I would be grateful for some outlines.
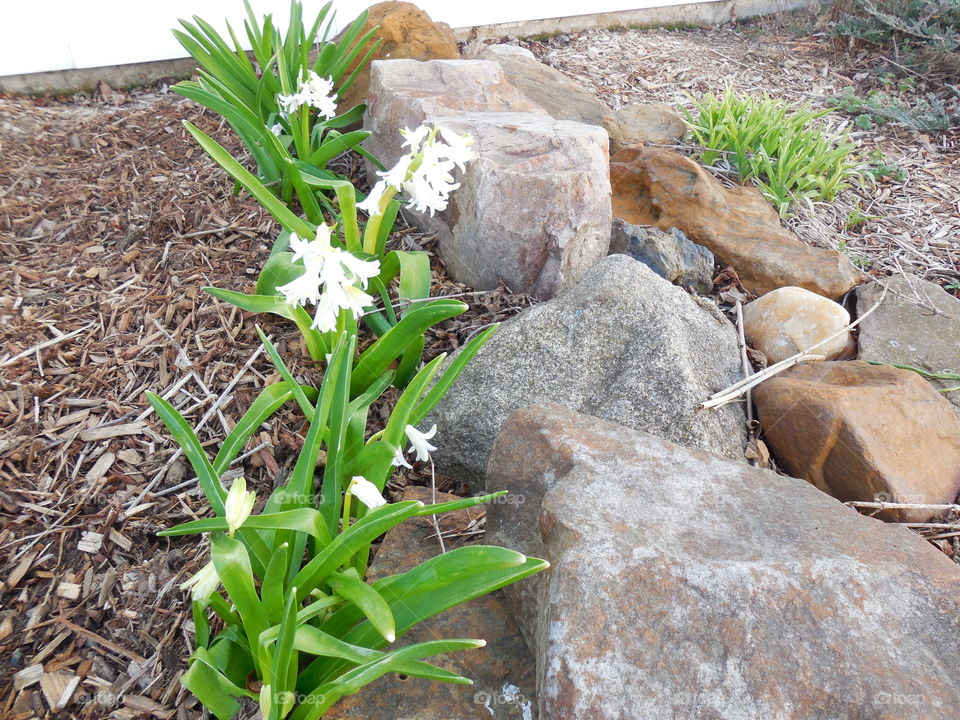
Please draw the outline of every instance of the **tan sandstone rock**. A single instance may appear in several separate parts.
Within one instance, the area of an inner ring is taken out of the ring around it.
[[[921,376],[910,371],[858,361],[811,363],[797,366],[758,385],[752,392],[769,447],[787,473],[807,480],[842,501],[879,499],[897,502],[935,504],[954,502],[960,489],[960,419],[953,412],[950,403],[925,382]],[[925,521],[937,513],[929,510],[897,511],[899,520]]]
[[[779,216],[755,188],[741,187],[726,189],[706,171],[690,159],[662,148],[626,148],[611,157],[611,180],[614,216],[636,225],[653,225],[663,230],[678,227],[694,242],[706,246],[722,264],[734,266],[746,288],[759,295],[784,286],[799,286],[830,298],[837,298],[858,283],[858,272],[840,252],[808,246],[780,224]]]
[[[805,289],[796,287],[785,287],[771,291],[743,307],[744,328],[745,334],[752,347],[763,352],[770,364],[778,362],[827,340],[833,335],[843,330],[850,322],[849,314],[844,307],[829,299]],[[851,358],[856,354],[856,342],[848,330],[813,351],[829,360]]]
[[[610,145],[611,153],[615,153],[626,147],[648,144],[673,144],[682,139],[689,129],[682,117],[667,105],[638,103],[629,105],[615,111],[605,124],[610,136]]]
[[[452,720],[528,720],[534,700],[535,671],[533,659],[504,600],[492,593],[451,609],[419,624],[397,642],[399,646],[443,638],[482,638],[488,642],[484,648],[434,657],[430,662],[474,680],[473,686],[435,682],[389,674],[338,702],[324,717],[330,720]],[[371,580],[404,572],[441,552],[431,517],[414,517],[389,531],[378,548],[369,572]],[[438,516],[441,533],[454,535],[475,529],[475,523],[484,515],[481,507]],[[407,487],[402,499],[433,503],[433,497],[429,488]],[[469,534],[445,539],[447,550],[476,542]],[[436,503],[458,500],[458,496],[437,492]]]
[[[452,278],[476,289],[495,289],[502,280],[511,289],[545,299],[576,283],[609,249],[611,221],[608,140],[602,127],[551,118],[505,81],[499,64],[486,60],[433,61],[424,63],[403,60],[374,63],[368,107],[363,126],[372,133],[364,145],[389,168],[400,157],[402,138],[396,129],[437,121],[444,127],[473,137],[474,159],[468,164],[446,209],[433,215],[404,211],[409,220],[423,231],[437,233],[439,252]],[[377,179],[368,165],[371,181]]]
[[[391,167],[401,155],[403,140],[397,128],[414,128],[423,123],[444,117],[476,112],[501,113],[530,113],[548,117],[547,112],[532,102],[507,81],[499,64],[485,60],[467,60],[419,62],[411,60],[376,61],[372,64],[370,90],[363,125],[373,134],[363,143],[365,147],[387,167]],[[371,184],[377,180],[374,165],[367,163]]]
[[[372,41],[382,38],[383,42],[370,60],[397,59],[406,58],[416,60],[451,59],[459,58],[459,50],[453,33],[448,24],[433,22],[427,14],[412,3],[393,1],[376,3],[368,8],[368,16],[358,38],[375,26],[380,26]],[[370,67],[368,63],[360,72],[341,100],[337,111],[343,112],[365,101],[370,83]],[[359,58],[351,66],[347,75],[357,66]]]

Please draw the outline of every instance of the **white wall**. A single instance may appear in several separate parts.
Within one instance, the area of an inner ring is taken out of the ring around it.
[[[0,0],[0,26],[5,30],[0,47],[0,76],[56,70],[97,67],[187,57],[186,53],[170,32],[180,18],[200,17],[213,25],[226,36],[225,17],[243,38],[243,0]],[[453,28],[685,4],[699,0],[511,0],[420,0],[416,3],[435,20],[449,23]],[[285,25],[288,17],[289,0],[250,0],[257,17],[268,12]],[[334,0],[339,26],[347,22],[376,0]],[[303,0],[304,16],[312,21],[325,0]]]

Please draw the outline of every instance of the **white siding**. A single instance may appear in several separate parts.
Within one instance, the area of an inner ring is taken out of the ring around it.
[[[6,31],[0,47],[0,76],[55,70],[106,66],[187,57],[170,32],[179,19],[198,15],[226,35],[225,17],[243,38],[243,0],[0,0],[0,24]],[[417,4],[435,20],[445,22],[455,28],[509,22],[685,4],[695,0],[494,0],[420,0]],[[259,15],[270,12],[285,25],[288,17],[289,0],[250,0],[254,10]],[[338,25],[349,21],[374,0],[335,0]],[[323,4],[323,0],[304,0],[304,15],[311,20]]]

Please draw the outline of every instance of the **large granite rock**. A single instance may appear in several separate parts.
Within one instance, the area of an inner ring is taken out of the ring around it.
[[[916,373],[887,366],[875,366],[861,361],[812,363],[796,366],[758,385],[752,392],[769,447],[787,473],[809,480],[820,489],[844,501],[885,500],[902,503],[938,504],[954,502],[960,489],[960,419],[953,412],[950,404]],[[897,510],[898,519],[922,522],[937,514],[934,510]]]
[[[754,187],[726,188],[690,159],[661,148],[626,148],[611,158],[611,177],[614,216],[632,224],[653,225],[663,230],[678,227],[694,242],[706,246],[723,265],[733,265],[747,289],[758,295],[786,286],[798,286],[831,298],[838,298],[858,283],[858,273],[841,253],[807,245],[782,226],[776,212]]]
[[[883,280],[889,289],[883,303],[860,324],[859,339],[859,358],[868,361],[910,365],[935,374],[960,374],[960,301],[939,286],[910,275],[900,275]],[[878,283],[870,283],[859,288],[857,294],[857,313],[863,315],[879,301],[884,287]],[[930,381],[938,390],[960,386],[960,379],[935,379]],[[960,414],[960,390],[944,394]]]
[[[480,489],[489,451],[503,421],[513,410],[533,403],[558,402],[578,410],[665,437],[682,444],[713,450],[731,458],[741,458],[745,439],[745,419],[741,406],[729,405],[717,412],[698,410],[697,405],[713,393],[741,379],[735,329],[709,301],[696,299],[658,276],[641,263],[622,255],[611,255],[599,262],[577,285],[551,301],[531,307],[502,325],[468,366],[425,423],[438,425],[436,460],[442,471]]]
[[[353,719],[374,720],[535,720],[535,668],[533,658],[503,598],[495,593],[451,609],[416,626],[398,642],[398,646],[445,638],[482,638],[488,642],[484,648],[435,657],[430,662],[474,680],[473,686],[434,682],[389,674],[339,702],[323,717],[333,720]],[[431,517],[414,517],[389,531],[378,548],[368,576],[372,580],[406,571],[441,552]],[[475,529],[476,522],[483,517],[483,510],[474,508],[438,516],[441,533],[460,536],[446,537],[447,551],[471,543],[476,535],[462,534]],[[418,500],[427,504],[434,502],[430,488],[407,487],[402,500]],[[438,491],[435,502],[448,502],[460,498]]]
[[[632,225],[619,219],[614,219],[612,226],[610,253],[626,254],[643,263],[660,276],[690,291],[705,294],[711,292],[714,266],[713,254],[704,247],[691,242],[680,230],[673,228],[667,233],[656,228]]]
[[[439,251],[452,278],[478,289],[494,289],[502,281],[511,289],[544,299],[577,281],[609,248],[610,201],[607,138],[602,128],[566,121],[559,121],[542,114],[497,112],[508,109],[536,109],[503,80],[499,65],[489,61],[459,61],[423,63],[375,63],[366,126],[373,134],[367,146],[388,166],[400,156],[399,127],[412,127],[439,119],[444,127],[474,136],[475,159],[470,162],[446,210],[433,216],[411,212],[406,217],[424,231],[437,233]]]
[[[850,322],[850,315],[843,306],[825,297],[799,287],[786,287],[776,289],[749,303],[743,309],[743,321],[745,334],[752,347],[764,353],[770,364],[782,361],[798,353],[820,345],[813,351],[829,360],[853,358],[856,354],[856,342],[850,332],[844,330]]]
[[[510,45],[492,45],[485,48],[479,57],[500,63],[508,82],[518,88],[525,96],[544,109],[555,119],[576,121],[592,125],[606,125],[613,121],[613,113],[598,101],[592,93],[559,71],[537,60],[531,52],[521,47]]]
[[[363,51],[350,66],[349,72],[353,71],[369,47],[378,39],[383,43],[374,53],[371,60],[406,59],[424,61],[438,59],[455,59],[460,57],[456,40],[448,24],[433,22],[427,14],[412,3],[392,1],[373,4],[367,10],[368,14],[358,38],[376,26],[380,26]],[[365,102],[370,84],[370,65],[366,64],[360,71],[341,99],[338,111],[343,112]],[[342,37],[342,33],[335,38],[338,42]]]
[[[495,289],[502,281],[513,291],[527,293],[539,299],[547,299],[580,280],[595,263],[608,254],[611,216],[606,135],[602,128],[529,114],[479,113],[443,119],[443,125],[457,132],[473,135],[476,157],[468,164],[459,189],[453,193],[447,210],[432,217],[411,212],[407,216],[423,230],[437,233],[440,254],[451,277],[476,289]]]
[[[731,720],[954,720],[960,703],[960,642],[960,568],[909,530],[858,515],[805,482],[685,447],[553,405],[520,409],[507,419],[490,459],[488,489],[509,488],[524,503],[490,508],[487,521],[488,539],[550,560],[552,569],[506,590],[524,631],[535,642],[540,720],[658,720],[668,718]]]

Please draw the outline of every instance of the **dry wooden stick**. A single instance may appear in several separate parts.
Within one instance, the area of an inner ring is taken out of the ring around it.
[[[698,407],[702,409],[714,408],[734,402],[753,387],[801,362],[815,360],[821,360],[825,357],[811,352],[848,332],[858,325],[880,306],[887,294],[887,285],[877,302],[868,310],[846,326],[832,335],[808,348],[755,374],[749,378],[738,382],[723,390],[716,393]]]
[[[741,352],[741,363],[745,381],[747,380],[754,374],[748,358],[741,301],[737,299],[735,306],[737,318],[738,342],[739,348]],[[746,392],[746,411],[748,428],[752,426],[754,420],[750,389],[748,388]]]
[[[34,353],[60,343],[68,340],[80,334],[95,324],[93,321],[78,329],[40,343],[12,357],[0,362],[0,367],[5,367],[17,361]]]
[[[872,509],[876,510],[895,509],[907,509],[928,510],[940,512],[945,512],[953,510],[960,511],[960,505],[954,504],[935,504],[913,503],[905,503],[881,501],[849,501],[844,504],[859,509]]]

